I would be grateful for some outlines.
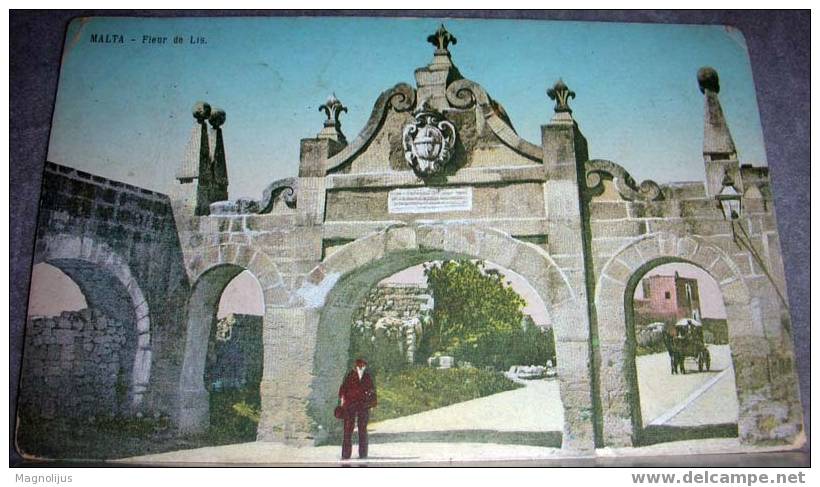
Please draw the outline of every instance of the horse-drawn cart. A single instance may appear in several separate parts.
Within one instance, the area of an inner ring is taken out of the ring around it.
[[[703,327],[701,323],[693,319],[682,319],[674,324],[666,324],[664,331],[664,343],[669,354],[672,374],[686,374],[685,359],[689,356],[697,361],[699,371],[710,370],[711,364],[711,357],[703,337]]]

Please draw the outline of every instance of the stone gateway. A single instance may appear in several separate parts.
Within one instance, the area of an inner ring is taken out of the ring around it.
[[[111,369],[120,371],[125,404],[106,396],[106,407],[170,415],[182,433],[203,431],[209,424],[209,401],[205,380],[207,348],[222,290],[243,270],[253,274],[263,289],[261,409],[257,440],[305,444],[324,443],[340,427],[333,415],[339,385],[348,369],[351,326],[360,317],[362,304],[381,280],[408,267],[435,260],[463,258],[486,260],[523,276],[544,303],[552,321],[563,415],[562,450],[589,455],[595,448],[637,446],[645,443],[636,370],[634,292],[649,269],[668,263],[689,263],[705,271],[718,283],[725,307],[739,409],[737,434],[742,445],[794,445],[802,441],[802,421],[779,242],[767,168],[741,164],[720,105],[718,73],[707,67],[696,74],[704,100],[703,182],[662,184],[636,181],[618,162],[588,159],[588,143],[572,115],[571,100],[577,96],[561,79],[547,92],[555,111],[541,128],[541,140],[534,143],[520,138],[501,104],[456,69],[449,49],[457,40],[443,26],[428,39],[435,47],[431,63],[415,70],[415,86],[401,82],[379,94],[363,131],[348,142],[339,117],[348,110],[334,94],[322,108],[327,118],[316,136],[302,139],[297,176],[270,183],[259,200],[227,201],[226,114],[204,102],[195,105],[193,127],[172,195],[161,195],[49,163],[46,172],[35,261],[54,263],[85,284],[99,311],[82,319],[117,323]],[[65,325],[68,316],[53,321],[35,321],[30,363],[53,367],[81,360],[75,356],[49,357],[43,341],[52,329],[84,344],[94,340],[98,327]],[[54,380],[64,385],[71,377],[60,372]],[[48,375],[25,370],[32,381]]]

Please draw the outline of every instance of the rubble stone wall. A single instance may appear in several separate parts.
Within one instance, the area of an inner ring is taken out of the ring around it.
[[[401,284],[380,284],[371,290],[366,299],[355,315],[355,321],[361,320],[365,326],[371,327],[382,317],[402,318],[421,318],[423,312],[432,310],[433,301],[425,285]]]
[[[22,411],[27,414],[49,418],[62,417],[89,418],[97,416],[112,416],[127,411],[127,382],[133,360],[135,340],[122,323],[107,317],[98,311],[85,309],[79,311],[65,312],[55,317],[32,317],[28,320],[25,346],[23,383],[21,399]]]

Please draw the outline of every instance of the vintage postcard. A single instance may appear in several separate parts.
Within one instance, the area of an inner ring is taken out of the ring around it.
[[[769,451],[799,448],[805,441],[782,259],[751,69],[742,33],[725,27],[540,21],[356,18],[78,18],[67,31],[40,209],[19,398],[16,447],[28,459],[103,460],[134,464],[321,464],[540,460],[553,458]]]

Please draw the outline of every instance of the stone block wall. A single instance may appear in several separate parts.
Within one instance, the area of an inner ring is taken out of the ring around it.
[[[130,374],[135,344],[133,336],[122,323],[109,318],[96,310],[84,309],[76,312],[66,312],[54,317],[32,317],[28,319],[23,361],[22,386],[20,409],[22,414],[49,418],[89,418],[97,416],[112,416],[127,412],[127,379]]]
[[[634,291],[635,279],[656,265],[671,262],[689,262],[703,269],[712,276],[720,287],[727,310],[729,342],[732,349],[740,407],[739,434],[742,441],[755,444],[790,443],[798,437],[801,424],[799,398],[792,384],[797,384],[793,364],[793,353],[784,296],[785,288],[776,224],[771,202],[763,199],[760,192],[748,192],[749,182],[740,218],[733,222],[725,218],[716,200],[706,195],[703,183],[680,183],[661,187],[662,197],[654,201],[629,200],[619,196],[616,188],[606,188],[601,197],[593,197],[588,204],[591,237],[592,281],[595,286],[597,324],[599,329],[604,420],[604,441],[612,445],[629,444],[638,437],[634,411],[637,407],[637,387],[618,377],[614,368],[625,367],[624,374],[632,370],[635,339],[630,322],[625,329],[617,323],[628,319],[625,308],[628,293]],[[632,416],[633,428],[625,427],[623,419]],[[790,384],[778,389],[777,384]]]
[[[177,218],[180,228],[180,241],[184,256],[186,270],[193,285],[200,276],[212,266],[229,263],[250,269],[254,255],[259,259],[264,259],[281,278],[282,290],[298,288],[306,275],[322,258],[322,228],[318,226],[299,226],[294,213],[250,215],[219,215],[192,218],[178,213]],[[266,299],[266,305],[284,306],[288,304],[288,298],[281,293],[273,302]],[[247,249],[247,253],[236,253],[237,248]]]
[[[354,316],[356,321],[360,321],[366,326],[372,327],[382,317],[402,318],[421,318],[423,313],[432,310],[433,303],[432,297],[427,290],[426,285],[404,284],[380,284],[371,290],[365,301]]]
[[[365,357],[369,360],[384,360],[384,354],[390,350],[379,350],[379,347],[388,348],[399,354],[395,359],[407,363],[415,363],[418,346],[423,334],[423,324],[429,319],[433,306],[433,297],[428,293],[426,284],[381,283],[372,289],[353,316],[353,329],[360,339],[364,339],[365,343],[357,342],[371,352]],[[377,368],[386,366],[388,364],[373,364]],[[352,343],[351,354],[355,351]],[[366,350],[358,350],[360,354]]]
[[[167,413],[174,407],[182,353],[180,341],[184,339],[184,306],[188,296],[189,284],[184,268],[175,219],[168,196],[53,163],[46,163],[35,246],[35,263],[47,261],[58,267],[79,283],[91,307],[104,310],[111,317],[138,329],[137,341],[138,383],[136,389],[143,397],[139,407],[148,411]],[[102,285],[101,275],[107,275],[121,292],[114,292],[111,285]]]

